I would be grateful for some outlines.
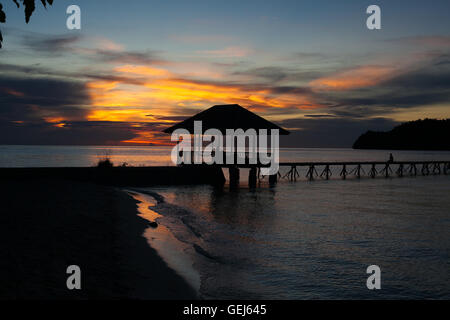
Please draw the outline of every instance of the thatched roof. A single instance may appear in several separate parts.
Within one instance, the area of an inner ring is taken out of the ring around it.
[[[250,129],[254,129],[258,131],[260,129],[279,129],[279,135],[288,135],[290,132],[267,120],[244,108],[236,104],[232,105],[216,105],[193,116],[171,127],[164,130],[165,133],[171,133],[177,129],[182,128],[187,130],[192,133],[194,132],[194,121],[202,121],[203,131],[213,128],[220,130],[224,135],[227,129],[241,129],[245,130]]]

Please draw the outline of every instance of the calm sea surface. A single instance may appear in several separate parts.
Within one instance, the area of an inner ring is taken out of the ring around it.
[[[413,177],[339,180],[339,172],[334,172],[333,180],[302,181],[294,183],[282,181],[274,188],[270,188],[264,183],[258,189],[250,190],[243,184],[237,191],[232,191],[226,186],[222,189],[204,186],[154,187],[141,190],[155,192],[164,197],[165,203],[148,202],[153,216],[164,226],[159,235],[148,230],[144,233],[151,245],[153,240],[158,250],[166,250],[166,261],[184,276],[198,283],[199,292],[204,298],[321,299],[379,299],[450,298],[450,176]],[[0,167],[91,166],[101,157],[108,153],[116,164],[126,162],[132,165],[170,165],[170,148],[138,147],[50,147],[0,146]],[[361,151],[345,149],[287,149],[281,151],[281,161],[334,161],[355,160],[380,161],[388,159],[389,151]],[[450,159],[450,152],[416,152],[394,151],[395,160],[425,160]],[[369,265],[378,265],[381,269],[381,290],[371,291],[366,288],[366,270]],[[167,249],[156,239],[179,242],[178,247],[184,257],[177,259],[167,258]],[[306,172],[300,171],[303,180]],[[198,275],[192,276],[191,268]],[[246,180],[244,171],[241,179]]]

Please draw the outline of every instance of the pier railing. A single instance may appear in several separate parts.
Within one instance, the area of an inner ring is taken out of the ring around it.
[[[278,178],[287,179],[291,181],[295,181],[300,178],[300,174],[297,168],[304,167],[308,168],[305,177],[309,180],[313,180],[317,178],[322,178],[327,180],[331,178],[333,174],[332,168],[338,169],[340,178],[345,179],[349,176],[353,176],[359,178],[366,176],[372,178],[379,176],[389,177],[394,176],[402,177],[406,175],[412,176],[423,175],[432,175],[443,174],[447,175],[450,171],[450,161],[383,161],[352,161],[348,162],[286,162],[278,164],[281,167],[289,167],[289,171],[284,174],[279,173]]]
[[[437,161],[348,161],[326,162],[283,162],[279,163],[280,171],[275,175],[269,176],[269,183],[273,184],[282,179],[292,181],[296,181],[305,178],[311,181],[318,179],[330,180],[334,175],[344,180],[350,177],[360,178],[365,177],[375,178],[378,177],[385,177],[387,178],[395,176],[401,177],[406,176],[416,176],[421,175],[425,176],[442,174],[446,175],[450,173],[450,160],[441,160]],[[257,164],[238,164],[236,165],[219,165],[223,168],[228,168],[230,171],[230,184],[235,184],[239,182],[239,169],[250,169],[249,178],[249,185],[254,186],[256,181],[264,178],[260,173],[260,169],[265,165]],[[281,169],[287,167],[287,171]]]

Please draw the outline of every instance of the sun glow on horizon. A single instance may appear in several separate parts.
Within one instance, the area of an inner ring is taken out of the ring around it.
[[[323,107],[306,95],[302,96],[288,93],[276,94],[266,86],[251,87],[238,83],[193,80],[160,67],[156,68],[144,65],[125,64],[127,65],[116,66],[112,69],[116,77],[112,80],[89,81],[86,86],[91,100],[91,105],[87,118],[90,121],[141,122],[150,123],[154,122],[172,124],[177,121],[164,119],[173,115],[175,108],[178,114],[192,115],[190,110],[196,110],[218,104],[239,104],[250,107],[251,111],[257,111],[263,114],[272,109],[287,109],[309,110]],[[145,131],[139,130],[135,139],[122,141],[122,143],[134,143],[141,144],[155,143],[155,139],[161,139]]]

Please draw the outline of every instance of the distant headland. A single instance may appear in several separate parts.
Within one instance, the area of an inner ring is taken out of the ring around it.
[[[360,136],[353,144],[353,149],[375,149],[398,150],[450,150],[450,119],[441,120],[433,119],[426,119],[407,122],[395,127],[391,131],[385,132],[368,131]]]

